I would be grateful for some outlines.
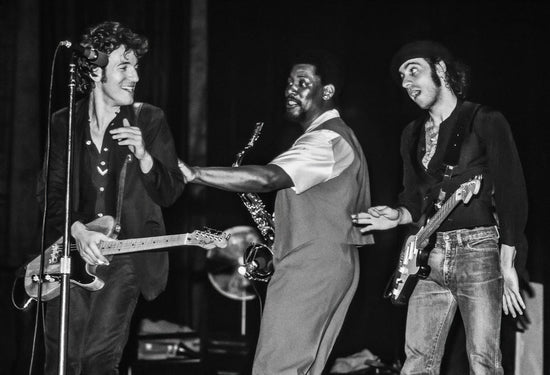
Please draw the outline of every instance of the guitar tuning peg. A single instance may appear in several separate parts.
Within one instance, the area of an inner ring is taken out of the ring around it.
[[[203,226],[203,231],[209,234],[214,232],[214,229],[205,226],[204,228]]]

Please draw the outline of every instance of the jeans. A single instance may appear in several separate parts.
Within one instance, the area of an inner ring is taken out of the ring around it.
[[[464,229],[437,233],[436,245],[430,254],[428,263],[431,267],[431,272],[427,280],[420,280],[410,298],[407,317],[405,353],[407,357],[402,370],[402,374],[439,374],[441,362],[449,329],[458,306],[464,324],[466,337],[466,348],[471,374],[503,374],[500,347],[500,333],[503,287],[499,264],[498,232],[496,227],[480,227],[472,229]]]
[[[98,275],[105,283],[104,287],[97,291],[89,291],[77,286],[71,288],[69,312],[67,362],[67,375],[73,375],[83,374],[90,375],[113,375],[118,374],[118,367],[124,347],[127,341],[130,327],[130,322],[140,293],[132,263],[128,256],[120,255],[112,258],[109,266],[100,267]],[[58,374],[59,303],[60,298],[48,302],[46,306],[45,331],[46,356],[45,375]]]

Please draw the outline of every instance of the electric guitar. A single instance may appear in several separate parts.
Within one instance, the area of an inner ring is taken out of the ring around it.
[[[104,256],[133,253],[176,246],[197,246],[207,249],[218,247],[222,248],[226,246],[229,236],[220,232],[196,230],[190,233],[152,237],[107,241],[102,241],[98,246]],[[32,298],[36,299],[38,295],[38,284],[42,282],[42,301],[48,301],[58,296],[60,292],[60,282],[61,278],[60,263],[63,247],[63,236],[44,251],[44,271],[42,281],[39,276],[40,264],[40,255],[26,265],[24,285],[27,294]],[[81,258],[75,244],[70,243],[71,269],[70,281],[72,286],[76,285],[91,291],[99,290],[104,286],[105,282],[96,276],[97,265],[89,265]],[[115,237],[115,220],[110,216],[104,216],[86,224],[88,230],[100,232],[111,238]]]
[[[431,270],[428,261],[429,255],[433,247],[430,238],[453,209],[462,201],[467,204],[472,197],[479,192],[482,176],[476,176],[475,178],[462,184],[453,194],[416,234],[408,237],[401,251],[397,268],[392,276],[384,294],[385,297],[390,299],[393,304],[398,305],[402,305],[406,304],[416,285],[419,279],[424,279],[428,277]]]

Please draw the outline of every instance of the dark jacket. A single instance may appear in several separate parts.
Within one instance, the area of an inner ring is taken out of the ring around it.
[[[122,107],[116,118],[127,118],[132,126],[137,126],[141,129],[146,149],[154,159],[153,167],[147,174],[143,174],[139,166],[139,161],[134,157],[128,165],[124,190],[122,211],[120,220],[122,229],[118,238],[123,239],[165,235],[165,227],[160,206],[170,206],[182,193],[184,184],[182,175],[177,165],[177,158],[173,140],[162,109],[144,103],[138,111],[140,104],[135,105]],[[48,225],[50,242],[63,234],[64,222],[66,155],[66,131],[68,123],[68,109],[64,108],[53,115],[52,123],[50,167],[48,191]],[[166,286],[168,267],[168,257],[166,252],[147,252],[129,255],[133,262],[143,295],[148,299],[154,299]],[[88,124],[88,99],[84,98],[75,105],[72,201],[71,222],[78,221],[86,223],[94,219],[93,214],[81,211],[79,205],[80,184],[79,180],[84,132],[85,128]],[[130,151],[126,146],[117,146],[115,151],[119,166]],[[40,178],[41,186],[38,190],[40,198],[44,180]]]
[[[520,255],[524,248],[524,233],[527,217],[527,192],[522,167],[509,124],[502,113],[481,105],[471,123],[467,125],[458,163],[449,182],[442,184],[448,197],[464,182],[479,174],[483,175],[480,192],[466,205],[460,203],[441,225],[439,230],[444,231],[481,226],[497,225],[497,218],[502,243],[515,247]],[[429,202],[436,196],[441,186],[444,157],[458,122],[463,104],[460,100],[450,116],[441,123],[435,153],[426,170],[421,162],[425,149],[425,138],[424,125],[427,115],[411,123],[404,129],[401,140],[401,152],[404,167],[403,190],[400,195],[400,204],[409,210],[414,221],[418,220]]]

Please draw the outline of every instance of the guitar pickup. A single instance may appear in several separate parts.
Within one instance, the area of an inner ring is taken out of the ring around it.
[[[42,281],[40,281],[39,275],[31,275],[31,279],[33,283],[38,283],[40,282],[45,283],[56,282],[60,282],[61,278],[61,274],[45,274],[42,279]]]

